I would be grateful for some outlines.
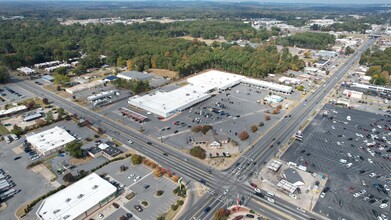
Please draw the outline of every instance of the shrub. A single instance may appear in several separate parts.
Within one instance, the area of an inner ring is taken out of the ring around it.
[[[174,175],[171,179],[172,181],[176,183],[177,181],[178,183],[179,177],[179,176]]]
[[[202,159],[205,159],[206,157],[206,151],[202,148],[200,146],[196,146],[194,147],[190,150],[190,154],[195,157]]]
[[[178,208],[178,206],[176,205],[171,205],[171,209],[174,211],[176,211]]]
[[[157,196],[159,196],[163,195],[164,191],[162,190],[158,190],[156,193]]]
[[[140,203],[144,206],[148,206],[149,203],[147,201],[143,201]]]
[[[197,133],[201,131],[201,126],[193,126],[191,129],[192,132]]]
[[[134,154],[133,154],[131,158],[132,164],[134,165],[138,165],[142,163],[142,157],[140,155]]]
[[[297,90],[299,91],[303,91],[304,90],[304,86],[303,85],[299,85],[298,87],[297,85]]]
[[[133,192],[130,193],[125,196],[126,199],[131,200],[135,195],[135,193]]]
[[[242,131],[239,135],[240,140],[243,140],[241,141],[248,139],[249,138],[249,134],[245,131]]]
[[[272,114],[279,114],[280,112],[281,111],[277,108],[278,109],[273,109]]]
[[[266,121],[268,121],[272,118],[268,115],[266,115],[265,118]]]
[[[258,129],[258,127],[256,125],[252,125],[251,128],[251,130],[254,134]]]
[[[184,204],[183,200],[177,200],[177,205],[180,206]]]

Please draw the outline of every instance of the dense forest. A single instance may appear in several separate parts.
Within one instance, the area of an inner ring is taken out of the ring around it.
[[[379,50],[378,49],[372,52],[369,48],[362,55],[360,61],[360,65],[367,65],[370,67],[369,68],[366,74],[372,77],[372,83],[379,85],[383,85],[388,84],[390,83],[391,63],[391,48],[388,48],[383,51]]]
[[[334,44],[336,39],[334,35],[331,35],[327,33],[322,33],[306,32],[304,33],[298,33],[290,36],[284,37],[277,39],[277,43],[282,45],[285,46],[294,46],[303,48],[318,49],[327,49],[330,45]]]
[[[228,40],[248,39],[252,40],[278,34],[279,29],[257,31],[248,25],[238,21],[213,21],[209,20],[178,22],[164,24],[155,22],[127,25],[122,24],[108,25],[99,24],[62,26],[56,21],[24,21],[2,21],[0,33],[0,60],[5,64],[14,69],[23,65],[29,66],[36,63],[52,60],[66,60],[73,57],[79,56],[79,50],[88,53],[87,57],[81,60],[81,65],[76,70],[82,73],[84,68],[98,67],[102,64],[99,58],[101,54],[108,56],[106,62],[111,65],[125,66],[127,59],[134,70],[142,71],[151,68],[160,68],[178,71],[183,76],[209,68],[217,68],[254,77],[261,77],[271,73],[283,72],[289,69],[302,69],[305,63],[296,56],[292,56],[286,49],[281,52],[277,51],[276,46],[267,44],[255,49],[249,46],[241,47],[231,43],[219,43],[215,42],[210,46],[196,39],[192,41],[178,38],[180,36],[190,36],[214,39],[221,36]]]

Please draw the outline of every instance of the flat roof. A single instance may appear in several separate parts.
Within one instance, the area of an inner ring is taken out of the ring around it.
[[[140,80],[147,80],[153,78],[153,75],[149,75],[151,74],[135,71],[125,71],[118,74],[117,77],[122,78],[128,78]]]
[[[159,91],[142,96],[134,96],[129,98],[128,104],[138,107],[164,117],[168,117],[178,111],[181,111],[187,108],[211,97],[209,91],[216,90],[224,90],[232,87],[240,83],[246,83],[267,88],[277,91],[289,93],[292,91],[292,87],[291,87],[254,79],[250,79],[244,76],[220,71],[215,70],[211,70],[204,73],[196,75],[187,79],[189,84],[169,92]]]
[[[268,165],[268,169],[272,170],[276,172],[277,172],[282,165],[282,163],[280,161],[274,160],[269,164],[271,165]]]
[[[62,146],[76,139],[71,135],[64,129],[56,126],[56,127],[47,130],[39,133],[30,135],[26,137],[26,140],[34,146],[39,152],[44,153],[56,148],[60,146]]]
[[[39,218],[43,220],[74,219],[81,215],[109,196],[116,192],[117,188],[107,181],[95,173],[91,173],[91,174],[87,176],[73,184],[58,192],[45,199],[41,204],[36,213]]]
[[[212,89],[215,88],[222,89],[226,89],[240,83],[240,80],[246,78],[245,76],[229,73],[215,70],[211,70],[204,73],[196,75],[187,79],[187,83],[188,82],[195,85],[199,85],[208,88]]]
[[[22,106],[18,106],[5,110],[0,110],[0,116],[9,114],[13,113],[27,109],[28,108],[24,105],[20,105]]]

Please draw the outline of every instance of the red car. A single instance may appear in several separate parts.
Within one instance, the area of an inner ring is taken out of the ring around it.
[[[243,219],[243,215],[238,215],[240,216],[236,216],[233,220],[239,220]]]
[[[252,187],[257,188],[257,185],[254,183],[250,183],[250,187],[251,185]]]

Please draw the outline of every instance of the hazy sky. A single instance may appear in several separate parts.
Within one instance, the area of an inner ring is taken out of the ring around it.
[[[331,4],[388,4],[386,3],[391,4],[391,0],[265,0],[265,2],[269,2],[286,3],[312,3]]]
[[[391,0],[202,0],[205,1],[220,1],[225,2],[223,1],[232,2],[244,2],[248,1],[255,2],[262,2],[283,3],[309,3],[330,4],[387,4],[391,5]],[[125,2],[140,1],[165,1],[163,0],[94,0],[99,2],[106,1],[108,2],[113,1]],[[31,1],[29,2],[36,1],[62,1],[60,0],[0,0],[0,2],[3,1]],[[95,1],[93,0],[61,0],[64,1]],[[176,0],[179,1],[187,1],[185,0]],[[174,0],[167,0],[170,1],[176,1]],[[193,1],[195,0],[191,0],[189,1]]]

